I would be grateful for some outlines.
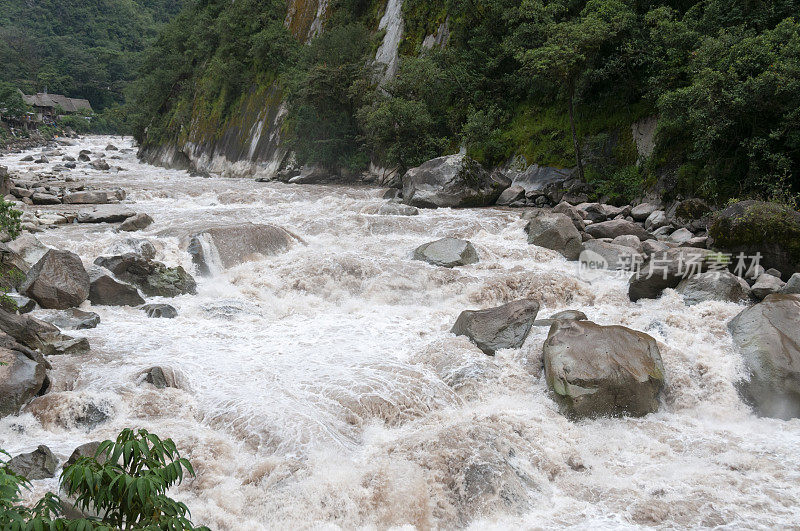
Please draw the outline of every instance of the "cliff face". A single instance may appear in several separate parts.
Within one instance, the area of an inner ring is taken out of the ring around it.
[[[282,130],[287,110],[280,87],[273,81],[264,86],[253,86],[228,119],[222,121],[216,120],[197,105],[193,108],[190,128],[182,132],[177,139],[158,143],[146,143],[139,155],[145,161],[171,168],[179,168],[231,177],[271,178],[290,162],[290,154],[282,139]],[[375,7],[383,12],[377,31],[385,32],[374,61],[386,66],[381,83],[391,78],[397,72],[400,43],[403,35],[402,0],[379,0]],[[284,24],[295,38],[302,42],[308,42],[322,32],[328,15],[328,0],[289,0]]]

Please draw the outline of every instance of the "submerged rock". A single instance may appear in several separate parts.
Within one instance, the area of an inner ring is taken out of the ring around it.
[[[539,211],[532,216],[525,229],[528,234],[528,243],[556,251],[560,253],[569,260],[576,260],[580,254],[582,242],[581,234],[575,227],[573,222],[566,214]]]
[[[478,163],[464,154],[445,156],[430,160],[415,168],[409,169],[402,178],[404,203],[412,206],[424,208],[449,207],[476,207],[492,205],[510,184],[509,180],[497,174],[490,174]]]
[[[539,309],[539,303],[532,299],[524,299],[511,302],[498,307],[481,310],[468,310],[461,312],[451,331],[454,335],[465,335],[484,352],[489,355],[494,355],[496,350],[508,348],[520,348],[523,344],[529,333]]]
[[[543,349],[546,380],[556,400],[567,415],[574,417],[614,416],[621,415],[641,416],[657,411],[659,404],[659,397],[664,384],[664,369],[656,341],[649,335],[620,326],[601,326],[590,321],[572,320],[560,320],[553,323]]]
[[[774,294],[767,296],[764,301],[742,311],[728,325],[734,342],[742,356],[749,376],[737,386],[745,400],[754,406],[759,413],[766,416],[787,419],[800,417],[800,295]]]
[[[35,300],[42,308],[57,309],[64,309],[77,306],[87,299],[89,292],[89,278],[79,257],[71,252],[51,249],[29,270],[25,281],[20,288],[20,292]]]
[[[449,267],[459,266],[477,263],[479,259],[477,252],[473,246],[469,241],[452,238],[444,238],[439,240],[421,245],[414,252],[413,259],[424,261],[436,266]]]
[[[177,310],[172,306],[168,304],[158,303],[143,305],[141,309],[151,318],[166,318],[171,319],[177,317]]]

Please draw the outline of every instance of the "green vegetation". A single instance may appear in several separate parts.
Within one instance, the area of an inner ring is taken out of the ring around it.
[[[65,504],[56,494],[48,493],[31,508],[22,504],[21,490],[30,488],[29,481],[11,471],[7,462],[0,461],[0,525],[2,529],[26,531],[43,529],[76,531],[149,530],[202,530],[206,527],[195,527],[189,519],[189,511],[185,505],[166,496],[167,489],[182,482],[184,475],[195,476],[191,464],[180,455],[171,439],[162,440],[146,430],[122,430],[116,441],[103,441],[93,456],[80,458],[77,462],[65,468],[61,475],[61,488],[76,501],[74,506],[88,514],[97,514],[101,516],[72,519],[63,516]]]
[[[626,202],[668,173],[677,185],[664,194],[699,195],[718,202],[732,196],[787,196],[800,191],[800,24],[793,18],[800,10],[798,0],[770,0],[743,5],[733,0],[574,1],[570,0],[406,0],[403,5],[405,32],[400,47],[401,63],[397,76],[379,87],[380,76],[370,62],[384,34],[376,27],[386,3],[379,0],[339,0],[330,3],[322,34],[303,47],[316,3],[294,0],[298,15],[285,27],[286,6],[277,0],[193,1],[164,31],[145,62],[135,89],[136,135],[147,145],[186,140],[211,142],[233,127],[242,136],[242,111],[252,106],[254,94],[270,94],[269,100],[257,100],[271,108],[286,100],[289,112],[282,133],[300,162],[360,171],[370,163],[404,169],[465,146],[469,154],[485,165],[500,165],[520,154],[530,163],[578,168],[602,195]],[[631,132],[631,124],[650,115],[659,115],[655,154],[641,165]],[[434,34],[447,35],[447,46],[426,48],[422,40]]]

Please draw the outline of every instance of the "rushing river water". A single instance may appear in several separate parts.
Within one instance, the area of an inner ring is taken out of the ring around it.
[[[38,234],[45,244],[78,252],[86,266],[131,236],[150,239],[159,251],[156,260],[193,269],[184,245],[187,235],[216,223],[275,223],[304,240],[284,253],[237,266],[198,280],[198,294],[162,300],[178,308],[176,319],[150,319],[138,308],[82,306],[102,316],[96,329],[68,333],[89,338],[93,351],[83,356],[51,357],[53,389],[19,416],[0,419],[0,446],[14,454],[47,444],[63,462],[78,444],[113,437],[124,427],[142,427],[174,440],[196,467],[198,475],[171,493],[188,504],[194,521],[216,529],[393,527],[554,528],[686,527],[765,528],[796,526],[800,520],[800,422],[757,418],[739,400],[734,385],[742,370],[725,325],[743,306],[712,301],[689,307],[670,289],[661,299],[630,303],[625,280],[611,277],[580,281],[575,266],[554,252],[528,245],[519,210],[426,210],[412,217],[363,214],[362,208],[381,204],[382,189],[260,183],[242,179],[203,178],[139,163],[133,149],[108,162],[124,169],[107,173],[79,168],[69,173],[96,188],[125,188],[132,209],[150,214],[156,222],[140,233],[118,233],[109,225],[68,225]],[[661,411],[640,419],[566,420],[548,395],[541,369],[541,348],[548,329],[535,327],[523,348],[489,357],[449,331],[461,310],[494,306],[526,296],[541,300],[541,318],[564,309],[579,309],[600,324],[621,324],[651,334],[659,342],[668,380]],[[437,268],[410,258],[415,246],[445,236],[469,239],[480,253],[480,263],[454,269]],[[159,390],[141,381],[141,372],[158,364],[177,372],[182,388]],[[122,148],[132,148],[131,141],[95,136],[63,150],[72,155],[85,148],[98,152],[110,141]],[[45,168],[12,156],[0,160],[13,171]],[[109,417],[91,430],[81,420],[91,412]],[[35,494],[57,487],[56,479],[36,482]]]

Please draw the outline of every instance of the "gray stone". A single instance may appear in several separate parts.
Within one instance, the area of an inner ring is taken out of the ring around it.
[[[574,223],[566,214],[540,211],[531,218],[526,227],[528,235],[528,243],[557,251],[569,260],[576,260],[579,256],[581,251],[582,239],[580,232],[576,229]]]
[[[668,241],[680,245],[684,244],[691,240],[695,236],[692,232],[685,228],[680,228],[672,232],[669,236]]]
[[[512,204],[525,198],[525,190],[522,186],[516,185],[512,185],[501,193],[496,202],[497,205],[504,206],[512,205]]]
[[[666,213],[662,210],[656,210],[649,215],[646,219],[644,223],[645,229],[649,231],[653,231],[658,229],[669,225],[669,221],[667,220]]]
[[[520,348],[527,337],[539,309],[539,304],[534,299],[524,299],[511,302],[498,307],[481,310],[465,310],[459,316],[451,331],[456,335],[465,335],[486,354],[493,355],[497,350],[509,348]]]
[[[641,240],[651,239],[653,235],[647,231],[639,224],[622,219],[611,220],[592,224],[586,228],[586,232],[596,238],[615,238],[622,235],[632,235],[637,237]]]
[[[63,330],[78,330],[95,328],[100,322],[100,317],[97,313],[83,311],[73,308],[67,310],[61,311],[55,314],[41,317],[43,320],[52,324]]]
[[[735,344],[742,356],[749,376],[737,386],[745,400],[756,408],[759,414],[766,416],[787,419],[800,417],[800,295],[773,294],[766,297],[764,301],[742,311],[728,325]]]
[[[15,346],[12,340],[0,347],[0,418],[17,413],[30,400],[45,390],[47,386],[46,366],[43,360],[32,359],[33,355],[27,355],[23,346],[18,349],[7,348],[10,346]]]
[[[567,215],[572,221],[578,231],[584,231],[586,226],[586,225],[579,210],[575,207],[566,202],[561,202],[553,208],[553,212]]]
[[[595,268],[613,270],[632,270],[637,264],[641,264],[644,260],[644,256],[631,247],[619,245],[600,240],[590,240],[582,244],[582,250],[580,256],[580,261],[587,267]],[[606,267],[599,267],[600,263],[605,263]]]
[[[78,223],[113,223],[122,222],[131,217],[136,216],[135,212],[121,205],[108,205],[110,206],[99,207],[89,210],[85,210],[78,213],[76,219]]]
[[[776,277],[779,278],[781,278],[781,272],[773,268],[772,268],[765,270],[765,273]]]
[[[683,279],[695,274],[702,273],[708,270],[710,256],[715,255],[711,251],[703,249],[683,248],[673,248],[665,251],[652,254],[646,262],[630,277],[628,294],[631,301],[635,302],[642,298],[658,298],[665,288],[675,288]]]
[[[272,256],[286,251],[299,241],[296,236],[282,228],[274,225],[263,224],[241,223],[210,228],[195,234],[191,237],[187,249],[200,274],[208,275],[214,272],[218,268],[228,268],[254,259],[260,256]]]
[[[79,257],[73,252],[50,249],[28,272],[25,281],[20,288],[20,292],[35,300],[42,308],[57,309],[63,309],[78,306],[87,299],[89,292],[89,277]]]
[[[90,165],[93,169],[101,171],[108,171],[110,168],[109,164],[104,160],[102,159],[98,159],[91,162]]]
[[[149,240],[141,238],[129,237],[117,242],[107,249],[104,254],[109,255],[122,255],[132,253],[146,260],[154,259],[156,255],[156,248]]]
[[[767,273],[764,273],[757,278],[751,289],[752,296],[757,300],[763,300],[768,295],[781,292],[785,285],[785,284],[781,279]]]
[[[659,404],[659,397],[664,385],[664,369],[656,341],[649,335],[620,326],[601,326],[590,321],[576,320],[560,320],[552,325],[543,349],[546,382],[564,413],[571,417],[617,416],[622,415],[641,416],[657,411]]]
[[[538,327],[547,326],[551,326],[554,322],[562,320],[587,320],[588,318],[584,312],[577,310],[564,310],[566,311],[557,312],[546,319],[542,319],[534,321],[533,325]]]
[[[115,277],[121,281],[128,282],[137,287],[147,296],[156,296],[173,297],[183,294],[196,294],[196,283],[193,277],[180,266],[171,269],[162,263],[151,260],[147,260],[132,253],[119,256],[107,257],[98,257],[94,264],[105,268],[112,272]]]
[[[789,294],[800,294],[800,273],[794,273],[787,282],[782,290],[782,293]]]
[[[81,445],[76,448],[65,463],[64,468],[68,467],[76,463],[80,459],[84,457],[95,457],[101,443],[100,441],[93,441]]]
[[[119,282],[101,268],[93,268],[90,273],[90,290],[88,298],[93,305],[120,306],[138,306],[145,303],[144,299],[140,295],[136,287],[125,283]]]
[[[651,203],[643,203],[636,206],[631,209],[631,215],[635,221],[643,222],[654,212],[660,208],[656,205]]]
[[[510,182],[496,173],[490,174],[478,163],[465,155],[450,155],[428,161],[418,167],[409,169],[402,178],[404,203],[420,208],[453,207],[475,207],[492,205],[504,190],[510,186]]]
[[[172,306],[168,304],[158,303],[154,303],[152,304],[146,304],[140,308],[151,318],[166,318],[171,319],[177,317],[177,310]]]
[[[424,261],[436,266],[451,267],[473,264],[478,262],[479,258],[477,252],[471,243],[467,241],[453,238],[444,238],[439,240],[421,245],[414,252],[413,259]]]
[[[633,235],[622,235],[614,238],[611,243],[618,245],[629,247],[633,249],[639,253],[643,253],[643,245],[641,240],[637,237]]]
[[[686,305],[692,305],[707,301],[713,301],[740,302],[748,297],[750,293],[750,288],[744,280],[727,271],[710,271],[682,279],[675,290],[683,296]]]
[[[17,455],[8,461],[8,466],[15,474],[23,476],[29,481],[45,479],[54,477],[57,465],[56,459],[49,448],[44,445],[40,445],[37,449],[30,453]]]
[[[153,223],[153,219],[148,214],[140,213],[128,218],[122,222],[119,228],[122,231],[132,232],[145,229]]]
[[[63,203],[68,204],[104,204],[109,203],[109,196],[107,192],[103,191],[80,191],[67,194],[64,195],[63,199]]]
[[[48,193],[34,192],[31,197],[33,204],[38,205],[52,205],[61,204],[61,200],[55,195]]]

